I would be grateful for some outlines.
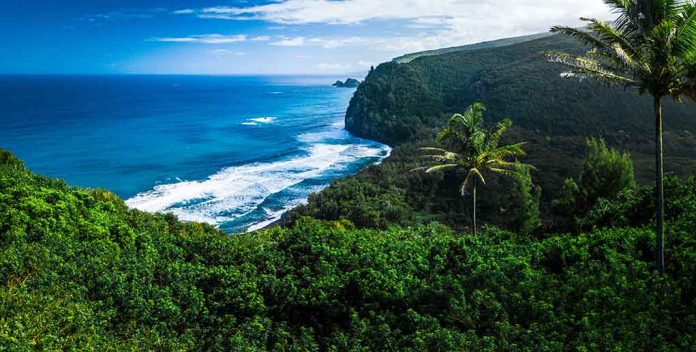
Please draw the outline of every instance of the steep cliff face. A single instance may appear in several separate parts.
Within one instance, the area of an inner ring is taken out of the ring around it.
[[[366,79],[358,88],[349,105],[346,116],[346,128],[355,135],[393,145],[415,138],[419,133],[420,127],[425,121],[434,125],[442,119],[441,115],[445,108],[441,97],[430,89],[431,85],[428,77],[422,67],[415,65],[390,62],[379,65],[376,69],[370,71]]]
[[[563,68],[546,62],[539,53],[545,50],[557,50],[580,53],[583,49],[570,39],[559,36],[550,36],[500,47],[455,52],[417,58],[407,63],[388,62],[380,65],[371,71],[354,95],[346,114],[346,126],[349,131],[359,136],[395,145],[430,135],[453,113],[462,111],[474,101],[481,101],[489,107],[489,114],[497,119],[508,117],[518,126],[538,134],[554,136],[577,136],[600,135],[612,141],[649,137],[653,127],[650,98],[617,88],[604,86],[590,81],[579,81],[561,77]],[[695,104],[668,103],[665,109],[667,131],[696,133]]]

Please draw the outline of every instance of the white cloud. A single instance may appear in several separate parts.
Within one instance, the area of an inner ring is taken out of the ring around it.
[[[440,16],[435,17],[420,17],[414,19],[406,26],[410,28],[423,29],[440,28],[447,27],[447,21],[450,17]]]
[[[281,46],[291,47],[302,46],[305,44],[305,38],[303,37],[295,37],[293,38],[284,38],[280,40],[271,43],[270,45]]]
[[[365,42],[365,38],[355,37],[335,38],[313,38],[309,40],[310,43],[315,44],[324,48],[330,49],[359,44]]]
[[[211,50],[208,52],[216,56],[226,56],[230,55],[239,56],[246,56],[247,54],[246,52],[234,51],[227,49],[214,49],[216,50]]]
[[[288,60],[268,60],[258,56],[247,70],[255,72],[315,72],[342,73],[362,70],[405,53],[468,44],[509,37],[548,31],[551,26],[561,24],[573,26],[582,24],[578,17],[611,18],[611,13],[604,4],[604,0],[266,0],[263,5],[256,5],[251,1],[226,2],[234,5],[178,10],[179,15],[235,21],[263,21],[266,32],[248,34],[243,38],[227,38],[232,42],[244,41],[293,48],[278,54],[287,56]],[[191,43],[217,43],[227,39],[201,36],[183,36],[170,38],[157,38],[152,40]],[[216,62],[235,62],[232,52],[219,53],[220,57],[207,54],[206,58]],[[225,44],[210,49],[229,48]],[[248,51],[250,57],[256,52]],[[229,69],[237,70],[236,66]]]
[[[375,63],[373,62],[363,60],[359,60],[358,62],[358,66],[360,66],[362,68],[367,68],[367,67],[375,65]]]
[[[237,19],[232,16],[225,15],[221,14],[216,14],[200,13],[196,16],[204,19],[211,19],[230,20],[244,20],[241,18]]]
[[[172,14],[183,15],[187,14],[191,14],[195,13],[195,10],[191,9],[180,9],[182,10],[177,10],[172,12]]]
[[[164,42],[187,43],[223,44],[227,44],[243,42],[247,40],[246,35],[233,35],[211,34],[205,34],[203,35],[195,35],[184,37],[162,37],[154,38],[153,41]]]
[[[421,0],[346,0],[342,1],[328,0],[280,0],[269,4],[241,7],[221,6],[204,8],[198,12],[203,15],[213,15],[224,16],[228,19],[259,19],[284,24],[328,23],[339,24],[353,24],[371,20],[398,19],[410,20],[431,17],[456,17],[467,18],[476,17],[484,11],[492,26],[508,18],[521,19],[531,22],[540,20],[539,15],[543,16],[551,14],[563,17],[593,16],[607,12],[602,0],[439,0],[435,1]]]
[[[405,27],[421,33],[382,36],[383,39],[373,37],[368,39],[354,37],[340,38],[321,38],[309,39],[298,37],[291,39],[284,38],[273,45],[297,46],[311,44],[326,48],[334,48],[351,45],[372,44],[382,45],[378,50],[401,52],[425,50],[472,43],[501,38],[548,31],[550,26],[558,24],[579,25],[579,16],[606,18],[610,14],[602,0],[379,0],[278,0],[264,5],[246,6],[226,6],[210,7],[197,10],[196,15],[200,17],[233,20],[261,20],[283,25],[314,24],[353,24],[389,20],[406,21]]]
[[[329,49],[337,48],[347,46],[354,46],[364,44],[369,44],[375,41],[369,38],[351,36],[353,37],[334,37],[324,38],[320,37],[308,38],[300,36],[296,37],[285,37],[283,36],[277,41],[270,43],[270,45],[283,46],[314,46]]]
[[[353,66],[352,64],[342,63],[321,63],[317,65],[317,69],[321,71],[328,72],[345,72],[350,70],[354,67]]]

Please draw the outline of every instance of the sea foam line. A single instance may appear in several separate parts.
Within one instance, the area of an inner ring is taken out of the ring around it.
[[[274,122],[276,118],[272,117],[259,117],[255,118],[251,118],[240,124],[245,125],[254,126],[260,124],[269,124]]]
[[[328,170],[335,169],[341,165],[346,165],[361,158],[379,158],[384,156],[387,146],[316,144],[309,147],[306,154],[292,159],[268,163],[258,163],[226,168],[201,181],[185,181],[155,186],[152,190],[141,193],[127,200],[127,206],[149,212],[172,212],[184,221],[196,221],[219,225],[245,215],[253,211],[269,196],[308,179],[318,177]],[[271,219],[279,217],[279,214],[268,214]]]

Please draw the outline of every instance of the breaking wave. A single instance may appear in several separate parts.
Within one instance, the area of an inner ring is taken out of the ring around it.
[[[365,165],[379,161],[389,154],[391,148],[374,142],[360,140],[351,136],[341,128],[337,130],[333,124],[334,130],[303,134],[297,137],[302,146],[301,151],[295,155],[278,160],[243,165],[225,168],[211,175],[206,180],[191,180],[158,185],[127,200],[127,206],[149,212],[171,212],[182,220],[204,222],[219,226],[228,231],[251,230],[261,228],[276,221],[288,210],[305,202],[310,193],[318,191],[328,185],[331,179],[353,172]],[[258,123],[270,123],[272,118],[259,118],[248,121]]]
[[[260,117],[256,118],[251,118],[246,121],[241,123],[242,125],[246,125],[253,126],[261,124],[267,124],[272,123],[276,120],[275,119],[274,117]]]

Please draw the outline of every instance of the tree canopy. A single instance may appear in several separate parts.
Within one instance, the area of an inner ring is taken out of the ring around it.
[[[15,351],[80,349],[91,350],[396,350],[405,351],[494,350],[498,351],[577,350],[687,350],[696,343],[695,248],[696,204],[695,180],[668,179],[667,190],[671,193],[667,220],[676,233],[667,247],[672,261],[665,276],[657,276],[651,268],[653,232],[633,221],[651,205],[647,188],[624,196],[634,201],[603,204],[603,208],[621,217],[620,228],[611,228],[600,209],[593,213],[597,229],[581,235],[552,235],[541,239],[488,227],[478,236],[460,235],[438,224],[383,230],[357,229],[348,222],[298,219],[292,227],[280,227],[249,234],[229,236],[207,225],[179,222],[171,215],[152,215],[128,209],[122,200],[105,191],[79,188],[29,172],[8,153],[0,153],[0,280],[0,349]]]

